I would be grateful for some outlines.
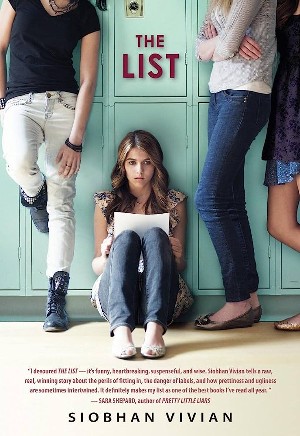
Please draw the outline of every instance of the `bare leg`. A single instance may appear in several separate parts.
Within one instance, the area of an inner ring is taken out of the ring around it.
[[[219,322],[227,321],[240,316],[249,311],[252,306],[251,307],[250,299],[239,302],[226,302],[224,306],[219,310],[209,317],[212,321]]]
[[[254,292],[250,294],[250,303],[252,308],[254,309],[258,307],[260,305],[258,297],[257,292]]]
[[[117,357],[122,358],[126,358],[134,356],[136,353],[135,347],[134,347],[132,339],[132,334],[130,328],[126,326],[120,326],[116,328],[115,328],[113,332],[114,336],[112,350],[113,348],[113,354]]]
[[[299,175],[296,180],[282,185],[270,186],[268,193],[268,230],[271,235],[279,241],[300,253],[300,226],[297,220],[297,213],[299,202],[299,189],[297,183]]]
[[[300,226],[297,220],[297,213],[299,202],[299,198],[300,176],[297,176],[292,182],[282,185],[270,186],[268,196],[268,231],[272,236],[281,242],[299,252],[300,252]],[[211,320],[218,322],[226,321],[241,315],[251,308],[256,308],[259,304],[257,292],[251,294],[250,300],[239,302],[226,303],[222,308],[210,317]],[[300,323],[300,314],[292,318],[293,321]]]
[[[158,357],[162,357],[165,353],[165,347],[163,337],[164,330],[162,326],[155,322],[148,322],[146,328],[144,342],[142,346],[141,352],[144,357],[151,357],[155,358]]]
[[[164,346],[164,341],[162,336],[163,334],[163,329],[161,325],[157,323],[153,322],[149,322],[146,329],[144,343],[146,345]]]
[[[271,186],[269,187],[268,198],[268,230],[271,235],[279,241],[300,253],[300,226],[297,220],[297,213],[299,202],[300,177],[298,174],[292,182],[281,185]],[[288,319],[288,321],[296,324],[300,324],[300,313]]]

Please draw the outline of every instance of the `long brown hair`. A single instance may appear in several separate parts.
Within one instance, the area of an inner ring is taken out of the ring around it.
[[[277,16],[276,20],[277,22],[277,26],[279,29],[283,27],[289,18],[294,14],[297,9],[299,2],[299,0],[278,0],[277,5],[277,13],[276,11]]]
[[[125,170],[125,164],[126,158],[131,149],[138,148],[144,151],[149,156],[150,160],[154,167],[154,173],[151,182],[152,187],[150,196],[145,205],[145,213],[162,213],[167,212],[167,194],[169,182],[169,175],[163,164],[163,153],[160,145],[157,139],[149,132],[142,130],[136,130],[127,134],[120,143],[118,150],[117,161],[111,173],[111,179],[114,197],[106,209],[106,219],[109,224],[112,220],[114,211],[125,212],[131,212],[135,205],[136,197],[130,193]]]

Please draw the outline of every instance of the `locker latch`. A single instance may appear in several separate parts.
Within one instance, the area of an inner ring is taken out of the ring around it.
[[[142,0],[125,0],[125,11],[126,17],[131,18],[139,18],[143,17],[144,4],[143,6],[144,1]]]

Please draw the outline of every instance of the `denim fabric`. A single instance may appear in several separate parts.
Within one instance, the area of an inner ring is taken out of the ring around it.
[[[151,321],[161,324],[165,330],[171,321],[179,288],[177,269],[168,236],[161,228],[152,228],[145,233],[142,239],[133,231],[128,230],[124,231],[114,240],[105,269],[101,277],[99,288],[99,300],[101,307],[101,311],[110,324],[111,336],[114,329],[120,326],[126,326],[133,330],[138,323],[144,325]],[[138,267],[141,253],[144,260],[144,273],[138,273]]]
[[[256,136],[267,122],[270,110],[270,95],[240,90],[227,90],[211,95],[208,122],[208,150],[201,178],[195,196],[195,205],[206,225],[220,262],[226,301],[231,302],[246,300],[250,297],[250,293],[256,291],[258,286],[258,276],[256,267],[252,237],[245,205],[244,172],[245,156]]]
[[[294,180],[296,175],[300,174],[300,162],[285,162],[277,160],[272,159],[267,161],[266,166],[265,176],[264,183],[265,186],[272,186],[289,183]]]
[[[74,252],[74,242],[75,222],[73,204],[76,176],[66,179],[58,175],[58,166],[55,161],[59,150],[69,135],[72,127],[75,113],[76,94],[64,92],[49,92],[45,93],[28,94],[8,100],[2,117],[3,125],[3,138],[2,142],[4,157],[6,161],[8,174],[25,192],[30,197],[36,196],[44,182],[44,176],[47,183],[48,197],[47,210],[49,214],[49,241],[47,261],[47,276],[52,277],[55,272],[60,271],[69,272]],[[44,175],[38,166],[38,153],[42,143],[45,143],[45,156]]]

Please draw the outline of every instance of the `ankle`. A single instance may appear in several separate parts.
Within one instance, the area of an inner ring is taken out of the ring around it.
[[[118,326],[120,327],[116,327],[113,331],[113,335],[116,342],[132,343],[132,333],[129,327],[125,326]]]
[[[250,300],[242,300],[244,301],[232,302],[226,302],[224,309],[227,309],[235,311],[246,311],[250,309],[251,307]]]
[[[26,194],[26,192],[20,186],[19,191],[21,202],[21,204],[26,207],[36,207],[40,209],[45,209],[47,205],[47,201],[48,197],[47,192],[47,185],[45,180],[44,180],[42,185],[37,193],[37,194],[32,197]]]
[[[155,322],[148,322],[146,328],[144,342],[144,344],[153,345],[164,345],[163,335],[164,333],[164,329],[162,325]]]
[[[250,294],[250,303],[252,308],[254,309],[258,307],[259,306],[260,306],[259,298],[258,297],[257,292],[254,292]]]
[[[210,319],[217,322],[221,322],[230,320],[240,316],[244,314],[250,310],[251,306],[249,300],[243,300],[245,301],[233,302],[226,302],[224,306],[210,316]]]

